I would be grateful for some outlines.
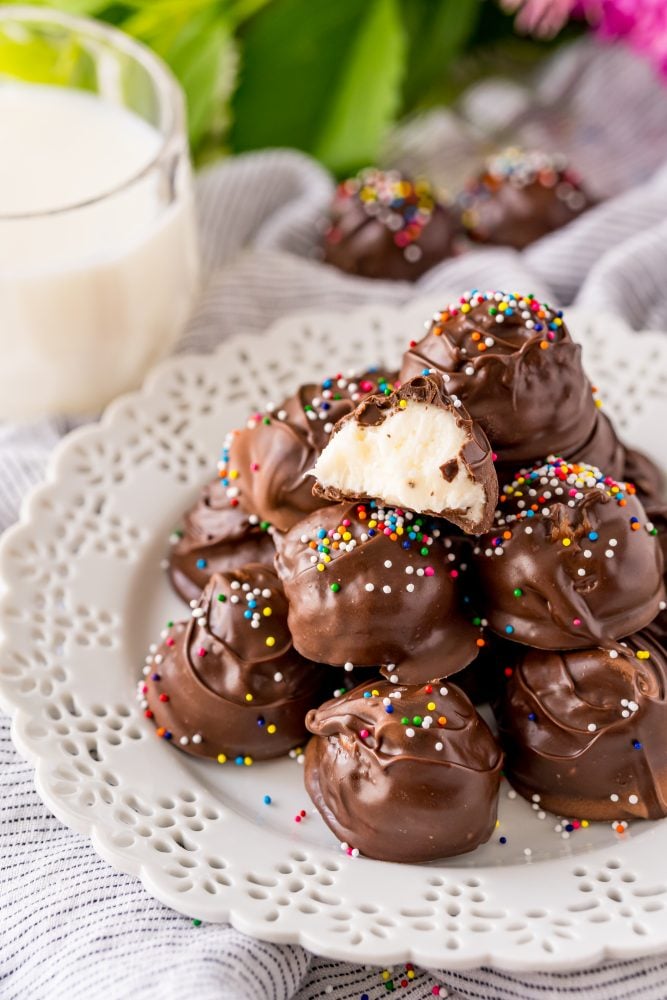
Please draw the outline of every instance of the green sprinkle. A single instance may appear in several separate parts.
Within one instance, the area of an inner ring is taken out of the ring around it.
[[[217,599],[219,602],[224,603],[226,600],[226,596],[223,594],[218,594]]]
[[[403,717],[401,720],[401,724],[406,725],[408,725],[410,720],[409,719],[408,717]]]
[[[419,726],[421,726],[421,724],[423,720],[421,716],[417,715],[415,716],[414,716],[412,721],[414,725]]]
[[[474,617],[472,620],[472,624],[475,626],[481,626],[482,619],[479,617]]]
[[[167,622],[167,628],[171,628],[174,626],[174,622],[171,620]]]
[[[330,585],[331,592],[332,591],[335,593],[339,592],[341,588],[340,584],[336,582],[335,582]]]
[[[202,922],[201,919],[196,919],[195,917],[192,921],[193,926],[197,927],[201,926]]]
[[[262,531],[267,531],[270,526],[270,522],[266,521],[262,521],[261,523],[260,521],[260,527]]]
[[[523,592],[521,588],[515,588],[513,591],[514,596],[518,598],[522,596],[523,596]]]
[[[270,425],[271,423],[271,421],[269,417],[264,417],[262,423],[265,425]]]
[[[430,553],[428,547],[424,546],[425,547],[422,547],[420,551],[421,555],[426,556]]]

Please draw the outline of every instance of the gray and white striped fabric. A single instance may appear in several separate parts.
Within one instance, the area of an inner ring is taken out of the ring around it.
[[[474,286],[522,288],[561,303],[616,310],[634,327],[667,327],[667,92],[641,62],[621,50],[602,49],[586,41],[559,55],[529,91],[503,81],[487,82],[466,95],[459,116],[439,111],[396,132],[386,152],[390,161],[446,179],[460,176],[493,140],[500,122],[504,135],[567,151],[597,191],[609,199],[569,227],[518,253],[508,250],[480,250],[436,267],[415,286],[350,278],[321,265],[312,256],[319,217],[332,189],[331,179],[307,157],[288,151],[265,152],[228,161],[200,177],[201,236],[207,281],[201,300],[179,350],[209,350],[232,332],[260,332],[277,317],[298,308],[351,309],[366,302],[402,303],[416,294]],[[7,719],[0,723],[0,996],[9,1000],[80,1000],[99,997],[219,1000],[312,1000],[329,995],[337,1000],[377,1000],[388,992],[380,970],[355,967],[315,958],[301,949],[258,943],[225,926],[197,926],[151,899],[136,880],[109,869],[85,839],[63,827],[41,804],[33,787],[31,770],[12,747]],[[647,960],[617,962],[573,974],[511,975],[483,968],[465,973],[416,971],[405,988],[396,990],[408,1000],[426,1000],[439,985],[443,995],[490,1000],[530,1000],[588,995],[596,1000],[667,999],[667,955]],[[11,523],[28,488],[41,478],[50,449],[70,425],[66,419],[51,419],[25,427],[0,426],[0,529]],[[400,967],[391,973],[400,980],[406,971]]]

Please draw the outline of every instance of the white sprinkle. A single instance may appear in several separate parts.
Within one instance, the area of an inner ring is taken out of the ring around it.
[[[368,582],[365,586],[365,591],[370,592],[374,591],[374,584]]]
[[[183,746],[184,746],[188,745],[189,741],[188,737],[186,736],[182,736],[179,740],[179,744]]]
[[[609,654],[610,658],[615,659],[619,656],[618,651],[614,649],[613,649],[609,651]]]
[[[197,733],[192,736],[192,743],[197,745],[202,743],[202,738],[201,734]]]
[[[383,593],[388,594],[392,593],[391,592],[391,586],[389,585],[384,585],[382,589],[383,589]]]
[[[399,682],[398,674],[394,673],[389,676],[389,678],[390,682],[396,684]]]
[[[240,601],[240,599],[238,595],[231,595],[230,598],[230,603],[234,604],[238,604]]]
[[[628,701],[628,707],[632,712],[638,711],[639,707],[638,703],[634,701],[630,701],[629,703]]]
[[[597,725],[594,723],[589,723],[587,727],[588,731],[591,732],[595,732],[597,729]]]
[[[198,601],[199,600],[194,599],[189,602],[190,607],[193,608],[197,607]]]
[[[415,733],[414,729],[410,728],[408,728],[404,731],[406,732],[406,736],[411,738],[414,737]]]
[[[525,534],[530,535],[533,533],[533,529],[531,526],[527,526],[525,529]]]
[[[410,593],[414,592],[415,586],[414,584],[410,583],[406,586],[406,591]]]
[[[467,375],[473,375],[475,370],[473,366],[469,365],[464,369],[464,373]]]
[[[241,587],[240,581],[234,580],[231,584],[231,589],[234,590],[239,590]]]
[[[533,802],[538,803],[540,802],[541,798],[540,794],[534,793],[531,798]]]
[[[579,576],[585,576],[586,574],[586,570],[583,568],[579,568],[577,572]]]
[[[613,802],[618,802],[619,798],[618,794],[614,793],[613,792],[610,796],[610,800]]]
[[[517,798],[517,792],[513,789],[509,789],[507,795],[509,799],[513,800]]]
[[[609,545],[612,547],[616,547],[618,543],[617,540],[618,539],[612,538],[609,541]]]
[[[526,857],[530,857],[532,854],[532,850],[529,848],[525,848],[523,853]]]
[[[352,671],[353,669],[353,663],[349,661],[346,661],[344,665],[344,670],[348,672]]]
[[[612,549],[607,549],[605,552],[605,556],[610,559],[614,557],[614,553]]]
[[[414,572],[414,568],[412,565],[408,565],[405,569],[405,573],[408,575],[412,575]]]
[[[387,568],[391,568],[392,566],[393,565],[391,560],[385,560],[384,563],[384,567]]]
[[[282,681],[283,679],[283,674],[280,672],[276,672],[274,675],[274,681],[278,683]]]
[[[443,748],[443,743],[441,742],[437,742],[434,747],[436,751],[441,751]]]
[[[204,610],[201,608],[195,608],[192,612],[192,617],[194,618],[198,618],[204,615]]]

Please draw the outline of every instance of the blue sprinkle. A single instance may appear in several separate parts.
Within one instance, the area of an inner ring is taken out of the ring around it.
[[[244,613],[244,618],[247,619],[252,619],[252,611],[248,610],[247,609]]]
[[[332,387],[333,383],[331,379],[327,379],[322,383],[322,387],[325,389],[329,389]]]
[[[402,548],[405,549],[409,549],[410,547],[410,542],[406,540],[402,542]]]
[[[534,517],[535,516],[535,512],[531,510],[527,510],[529,511],[526,511],[526,516],[530,518]]]
[[[173,739],[172,738],[172,734],[171,731],[167,731],[164,735],[164,739],[169,740]]]
[[[248,602],[248,607],[251,609],[255,609],[257,606],[257,601],[253,600]]]
[[[505,626],[505,631],[507,634],[511,634],[514,632],[514,628],[512,625],[509,625]]]
[[[196,561],[196,567],[199,569],[204,569],[206,568],[208,564],[206,559],[201,558]]]
[[[371,692],[369,691],[367,691],[363,693],[363,697],[366,698],[370,698],[371,696]]]
[[[373,537],[376,533],[375,529],[369,529],[368,533],[369,537]]]
[[[566,824],[565,829],[567,832],[571,832],[575,829],[573,825],[571,823],[567,823],[569,824]]]
[[[505,836],[501,836],[499,839],[500,844],[505,844],[507,843],[507,839]]]
[[[430,369],[426,368],[423,368],[421,374],[425,376],[430,374]]]
[[[155,681],[159,681],[161,679],[161,675],[158,673],[153,673],[151,676],[151,680]]]
[[[268,795],[264,795],[263,798],[263,803],[266,805],[270,805],[272,801],[270,796]]]
[[[530,712],[528,715],[528,719],[533,722],[536,721],[536,715],[534,712]]]
[[[593,531],[589,533],[588,538],[592,541],[594,541],[598,539],[598,533],[594,531]]]
[[[244,760],[243,756],[237,756],[235,759],[235,764],[238,765],[243,765],[244,761]]]
[[[633,740],[633,748],[637,750],[641,750],[642,748],[642,743],[637,740]]]
[[[324,529],[320,529],[317,534],[317,537],[321,539],[326,538],[327,534],[325,530]]]

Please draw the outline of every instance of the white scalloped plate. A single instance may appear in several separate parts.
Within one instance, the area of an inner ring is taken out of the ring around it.
[[[161,366],[141,392],[115,402],[100,424],[72,433],[55,452],[46,482],[27,499],[20,523],[5,535],[0,548],[0,571],[6,588],[0,607],[0,697],[12,715],[17,748],[35,765],[37,791],[62,822],[91,837],[98,852],[113,866],[140,877],[149,893],[181,912],[208,921],[230,921],[240,930],[271,941],[298,943],[319,954],[361,963],[413,962],[432,967],[460,968],[486,964],[514,970],[561,969],[667,949],[667,823],[637,823],[621,838],[604,824],[563,835],[555,830],[556,819],[502,793],[499,835],[473,855],[429,866],[397,866],[344,855],[305,798],[300,763],[292,759],[244,767],[195,761],[158,738],[133,700],[147,648],[167,619],[187,611],[171,593],[160,566],[169,532],[212,470],[224,433],[269,397],[276,401],[299,382],[379,361],[395,361],[437,303],[422,300],[405,309],[367,308],[344,316],[299,314],[277,322],[262,338],[236,337],[211,356],[178,358]],[[617,321],[572,312],[567,318],[584,345],[586,363],[627,441],[641,443],[666,465],[665,414],[664,334],[633,334]],[[298,825],[293,817],[303,807],[309,813]]]

